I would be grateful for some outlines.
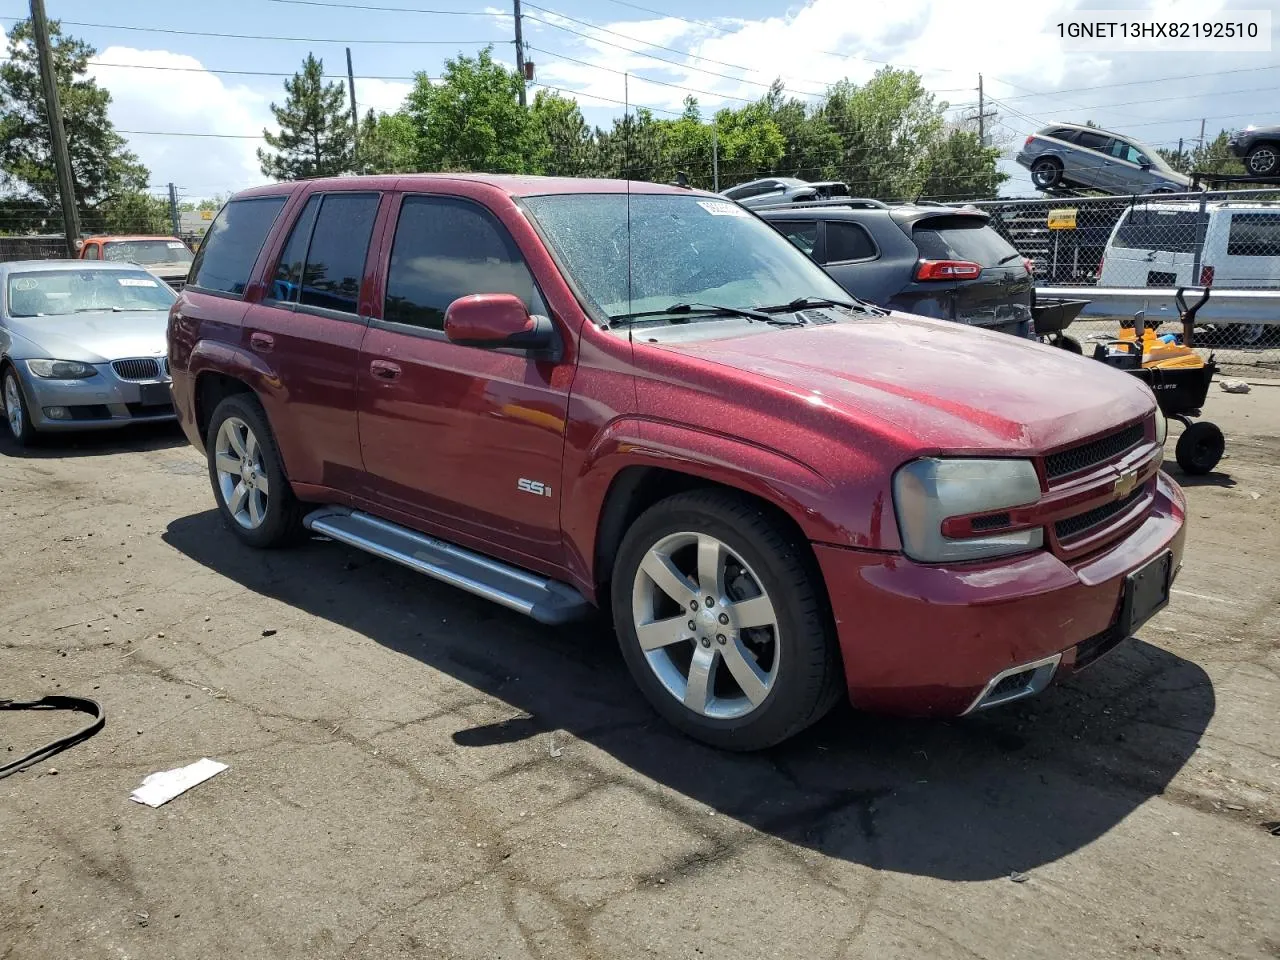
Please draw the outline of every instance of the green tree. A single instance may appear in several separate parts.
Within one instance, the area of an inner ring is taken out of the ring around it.
[[[926,154],[926,174],[915,195],[923,199],[948,200],[964,200],[995,196],[1000,184],[1008,179],[1008,174],[998,170],[997,163],[1001,152],[999,147],[982,147],[976,131],[953,129],[943,138],[930,145]]]
[[[145,192],[129,192],[112,198],[104,203],[101,208],[102,218],[101,229],[107,233],[124,234],[130,233],[149,234],[168,234],[173,231],[168,202]]]
[[[324,83],[322,62],[309,53],[302,65],[302,70],[284,83],[287,96],[284,106],[269,105],[280,130],[278,135],[264,129],[264,137],[272,150],[258,149],[257,155],[263,174],[277,180],[293,180],[343,174],[353,170],[354,160],[352,121],[346,107],[346,95],[342,82]]]
[[[97,52],[90,44],[62,34],[58,20],[48,23],[53,62],[71,160],[75,196],[85,230],[102,229],[102,206],[113,198],[146,190],[150,173],[127,148],[108,117],[110,94],[86,75],[88,60]],[[53,163],[48,120],[30,22],[26,19],[15,23],[8,37],[8,61],[0,66],[0,181],[11,196],[53,210],[59,204],[58,185]]]
[[[1177,171],[1188,174],[1195,172],[1225,175],[1244,175],[1246,172],[1241,160],[1233,155],[1228,145],[1229,131],[1221,130],[1217,136],[1197,145],[1194,149],[1181,151],[1164,149],[1157,149],[1161,156]]]
[[[520,81],[516,73],[493,61],[491,48],[486,48],[476,57],[460,56],[446,61],[443,77],[434,85],[424,73],[417,74],[415,84],[406,101],[405,112],[415,128],[418,170],[480,170],[503,173],[529,173],[533,143],[529,113],[518,104]]]
[[[407,173],[417,171],[418,147],[414,123],[403,110],[392,113],[377,114],[370,109],[362,121],[358,153],[358,166],[361,173]]]
[[[529,111],[531,130],[531,144],[530,169],[536,173],[555,176],[588,176],[598,172],[599,163],[596,140],[592,130],[586,123],[576,101],[544,90],[538,90]]]

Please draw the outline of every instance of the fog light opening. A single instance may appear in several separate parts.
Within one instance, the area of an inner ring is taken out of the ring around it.
[[[72,419],[72,412],[68,407],[62,406],[43,407],[43,412],[47,418],[55,420],[68,420]]]

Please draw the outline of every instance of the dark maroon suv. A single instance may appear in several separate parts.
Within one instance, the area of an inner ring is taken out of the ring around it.
[[[744,750],[774,744],[810,724],[846,693],[859,708],[954,716],[1033,695],[1107,652],[1164,605],[1182,552],[1184,498],[1161,468],[1163,424],[1150,391],[1136,379],[1057,349],[941,321],[890,313],[855,300],[760,218],[721,197],[673,187],[608,181],[425,175],[312,181],[256,188],[233,197],[212,225],[169,321],[169,354],[176,410],[191,442],[206,452],[216,503],[237,537],[256,548],[285,544],[309,528],[554,625],[608,608],[627,663],[645,696],[671,723],[712,744]]]

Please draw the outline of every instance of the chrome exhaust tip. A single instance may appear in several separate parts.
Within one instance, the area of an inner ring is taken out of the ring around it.
[[[962,715],[1005,704],[1037,694],[1044,690],[1051,681],[1063,655],[1059,653],[1046,658],[1006,669],[991,678],[980,693]]]

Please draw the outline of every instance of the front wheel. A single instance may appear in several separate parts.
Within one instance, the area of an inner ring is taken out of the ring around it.
[[[616,631],[629,669],[648,700],[663,717],[689,735],[719,748],[755,751],[779,743],[816,721],[834,704],[841,690],[838,650],[818,572],[806,545],[748,497],[709,489],[675,495],[651,507],[629,529],[620,547],[611,588]]]
[[[1063,169],[1059,162],[1051,158],[1044,158],[1035,162],[1031,168],[1031,177],[1034,185],[1041,190],[1051,189],[1059,184]]]
[[[30,418],[26,405],[24,393],[16,372],[10,367],[4,371],[3,382],[3,397],[5,417],[12,438],[19,447],[29,446],[35,442],[36,432]]]
[[[1177,462],[1184,472],[1190,475],[1205,475],[1216,467],[1225,450],[1225,438],[1221,430],[1215,424],[1202,421],[1194,423],[1187,427],[1177,441],[1175,452]]]
[[[1270,142],[1256,145],[1248,154],[1245,161],[1245,165],[1251,175],[1262,176],[1275,176],[1280,174],[1280,148]]]
[[[302,509],[291,489],[265,415],[256,398],[247,394],[234,394],[221,401],[213,412],[206,438],[209,472],[216,500],[225,522],[240,539],[254,547],[267,548],[284,545],[300,538]]]

